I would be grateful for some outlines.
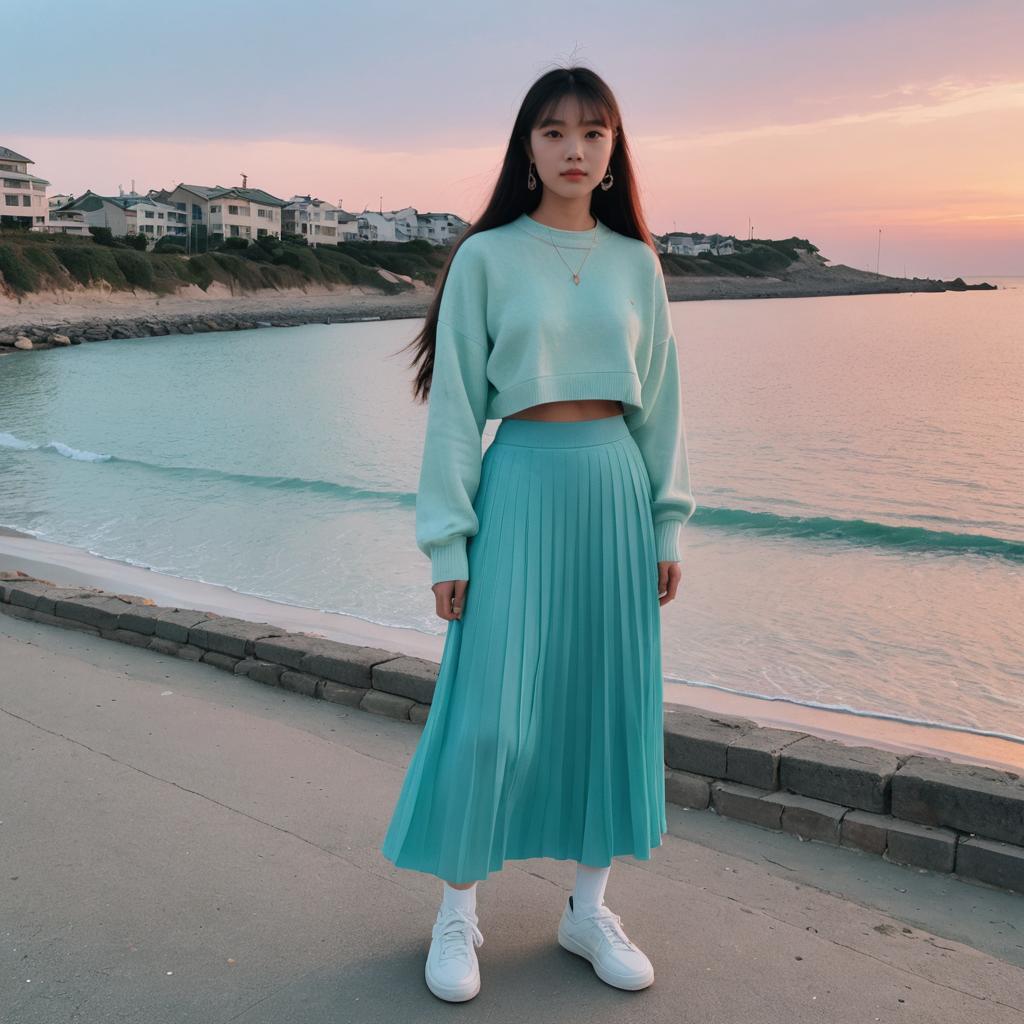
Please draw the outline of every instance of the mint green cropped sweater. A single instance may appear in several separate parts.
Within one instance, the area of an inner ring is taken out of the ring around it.
[[[678,561],[678,533],[696,508],[690,487],[677,351],[659,256],[645,242],[617,233],[598,220],[595,243],[575,285],[570,270],[551,245],[552,235],[572,270],[578,269],[596,229],[582,232],[548,228],[524,213],[509,223],[470,235],[460,244],[451,263],[440,303],[425,438],[416,503],[416,544],[431,559],[432,582],[469,579],[467,543],[480,526],[473,506],[481,472],[483,426],[488,419],[499,419],[536,404],[561,400],[618,399],[648,472],[658,561]]]

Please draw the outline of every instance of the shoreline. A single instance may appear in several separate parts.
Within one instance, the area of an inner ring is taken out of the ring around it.
[[[36,349],[44,349],[96,341],[300,325],[374,319],[425,318],[434,294],[434,287],[414,279],[412,287],[393,294],[359,286],[315,286],[257,293],[235,293],[225,285],[214,282],[205,292],[194,284],[172,295],[81,287],[68,291],[33,293],[18,301],[0,292],[0,356]],[[934,279],[885,277],[843,265],[827,267],[804,253],[799,262],[778,277],[692,276],[666,276],[666,286],[670,302],[715,300],[814,297],[997,289],[990,285],[959,285]],[[19,338],[29,339],[31,346],[14,347]]]
[[[0,570],[18,570],[49,580],[61,586],[80,585],[149,598],[159,604],[201,609],[252,621],[270,622],[292,632],[304,632],[351,644],[381,647],[439,663],[445,635],[430,635],[411,627],[386,626],[343,614],[323,612],[241,593],[225,586],[180,578],[66,545],[44,540],[12,528],[0,526]],[[940,726],[928,726],[738,694],[665,679],[664,687],[665,706],[680,706],[752,719],[761,726],[795,730],[846,743],[945,757],[1013,771],[1024,770],[1024,744]]]

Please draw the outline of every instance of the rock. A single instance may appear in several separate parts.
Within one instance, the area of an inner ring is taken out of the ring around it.
[[[14,347],[23,350],[30,350],[34,347],[33,340],[23,335],[17,338],[14,343]]]
[[[50,338],[51,342],[57,345],[68,346],[72,344],[71,340],[67,335],[61,334],[53,334]]]

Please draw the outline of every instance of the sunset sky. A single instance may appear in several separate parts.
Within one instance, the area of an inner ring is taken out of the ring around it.
[[[881,273],[926,276],[1024,275],[1024,4],[1018,0],[843,2],[817,0],[585,3],[392,2],[384,6],[326,2],[93,0],[36,0],[4,9],[2,24],[8,98],[0,124],[0,144],[27,155],[54,192],[145,190],[184,182],[226,185],[248,182],[281,197],[309,192],[353,210],[411,207],[475,217],[494,180],[515,112],[530,82],[554,65],[585,64],[601,74],[619,97],[652,231],[691,230],[748,236],[748,217],[756,237],[806,236],[834,263],[874,269],[879,236]]]

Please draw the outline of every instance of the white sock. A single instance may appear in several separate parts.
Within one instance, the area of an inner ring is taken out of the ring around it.
[[[442,907],[460,909],[473,914],[476,914],[476,904],[477,882],[465,889],[460,889],[450,886],[447,881],[443,881],[443,892]]]
[[[573,914],[577,915],[595,912],[603,903],[605,889],[610,872],[611,865],[603,868],[592,867],[577,862],[576,882],[572,896]]]

